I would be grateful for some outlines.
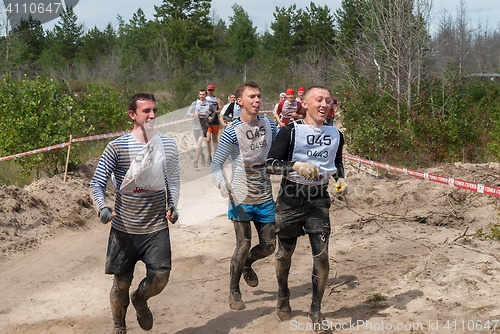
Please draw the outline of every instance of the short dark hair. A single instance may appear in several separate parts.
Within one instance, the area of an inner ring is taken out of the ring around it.
[[[241,98],[242,96],[243,91],[247,88],[255,88],[261,90],[259,86],[256,82],[252,81],[247,81],[238,85],[235,89],[235,93],[234,93],[236,98]]]
[[[200,89],[199,92],[205,92],[207,95],[207,90],[203,88],[204,89]]]
[[[128,110],[132,110],[132,111],[136,112],[137,108],[137,101],[141,100],[157,102],[155,100],[154,94],[146,93],[137,93],[130,98],[128,104]]]
[[[312,90],[315,89],[325,90],[329,92],[331,92],[326,87],[318,85],[314,85],[316,86],[312,86],[306,89],[304,93],[303,100],[306,100],[307,98],[308,93]]]

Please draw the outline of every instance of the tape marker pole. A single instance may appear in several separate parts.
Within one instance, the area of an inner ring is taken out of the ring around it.
[[[66,182],[67,172],[69,160],[71,146],[72,140],[72,135],[70,135],[69,145],[68,148],[66,164],[65,169],[64,179],[63,183],[65,183]]]

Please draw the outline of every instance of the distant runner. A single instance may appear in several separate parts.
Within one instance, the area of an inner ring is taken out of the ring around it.
[[[229,102],[226,106],[225,105],[221,114],[226,125],[232,122],[237,118],[241,116],[241,107],[236,100],[236,95],[234,98],[230,96],[230,104]]]
[[[280,115],[277,114],[277,110],[280,103],[285,101],[286,99],[286,94],[285,92],[281,92],[279,96],[279,102],[275,104],[274,111],[273,109],[273,114],[275,118],[277,124],[278,130],[279,131],[281,119]]]
[[[295,100],[302,103],[304,94],[305,93],[305,89],[304,87],[300,87],[299,89],[298,87],[298,96]]]
[[[199,99],[194,101],[189,108],[187,112],[187,116],[193,118],[193,131],[195,139],[197,143],[196,154],[195,160],[193,164],[194,168],[198,168],[198,162],[200,159],[203,166],[205,165],[205,161],[202,147],[204,140],[207,136],[207,134],[209,127],[209,117],[214,115],[215,110],[213,105],[206,98],[208,92],[204,89],[199,90]],[[207,147],[208,153],[210,153],[210,145],[208,140],[205,140]]]
[[[214,154],[217,149],[218,143],[218,137],[220,124],[219,119],[219,115],[222,108],[223,107],[220,98],[214,96],[215,86],[211,84],[207,86],[208,95],[206,98],[211,104],[215,113],[210,113],[207,134],[206,138],[208,153],[208,163],[211,164],[212,160],[212,153],[211,146],[213,146],[213,150]]]
[[[286,92],[286,100],[279,103],[276,113],[279,116],[278,121],[281,128],[293,121],[302,118],[302,104],[294,99],[295,93],[293,89],[289,88]]]

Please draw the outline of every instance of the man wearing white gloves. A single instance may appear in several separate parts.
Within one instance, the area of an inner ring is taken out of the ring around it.
[[[330,94],[327,88],[319,86],[312,86],[305,91],[303,104],[307,111],[306,118],[291,123],[281,129],[271,147],[266,164],[268,173],[283,175],[280,191],[275,205],[276,231],[278,238],[278,247],[276,255],[276,271],[278,283],[278,293],[277,314],[281,320],[289,320],[293,316],[289,301],[290,297],[288,282],[292,256],[299,236],[308,234],[311,246],[313,258],[312,283],[312,300],[309,315],[316,332],[324,332],[322,325],[324,318],[321,312],[321,302],[327,283],[329,268],[328,246],[330,231],[329,209],[331,204],[328,187],[330,177],[334,177],[337,182],[335,190],[339,195],[347,194],[347,187],[344,180],[344,172],[342,159],[343,135],[334,127],[324,122],[330,109]]]

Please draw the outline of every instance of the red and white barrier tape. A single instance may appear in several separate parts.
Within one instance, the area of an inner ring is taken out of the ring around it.
[[[446,177],[422,172],[394,166],[373,161],[350,155],[346,154],[343,154],[344,159],[383,169],[394,172],[419,178],[420,179],[427,180],[451,186],[486,194],[494,196],[500,197],[500,188],[485,185],[467,181],[456,179]]]
[[[0,158],[0,161],[8,160],[10,159],[22,157],[34,154],[45,152],[52,150],[66,147],[71,145],[72,142],[82,142],[110,138],[117,137],[121,136],[130,132],[130,130],[125,131],[115,132],[106,134],[96,135],[91,136],[72,139],[71,142],[68,142],[47,147],[27,152],[21,153]],[[177,124],[191,120],[191,118],[187,119],[183,119],[179,120],[158,125],[155,126],[155,129],[165,127],[171,125]]]
[[[34,154],[45,152],[55,149],[57,149],[69,146],[71,144],[68,142],[51,146],[31,151],[17,154],[4,157],[0,158],[0,161],[12,159]]]

